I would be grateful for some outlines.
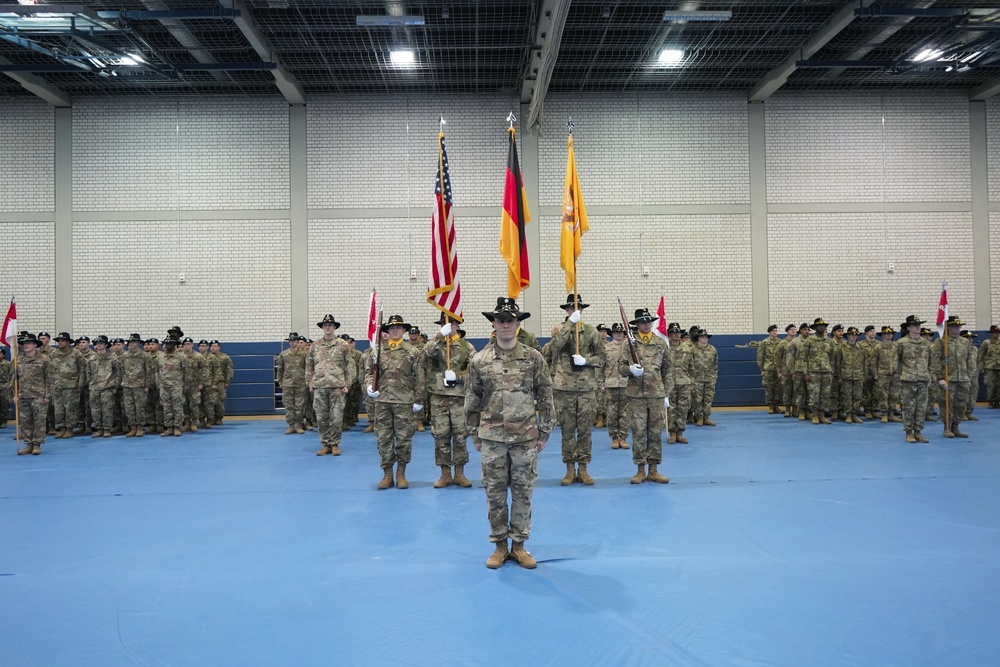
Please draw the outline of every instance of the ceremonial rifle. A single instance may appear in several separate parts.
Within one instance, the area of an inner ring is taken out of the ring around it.
[[[620,310],[620,314],[627,338],[631,357],[634,364],[641,365],[639,359],[637,343],[635,336],[628,321],[625,310],[620,297],[617,298]]]

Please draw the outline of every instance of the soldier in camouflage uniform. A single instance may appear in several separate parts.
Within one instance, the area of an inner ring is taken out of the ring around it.
[[[694,334],[695,340],[693,345],[694,357],[694,368],[692,402],[692,412],[697,426],[715,426],[716,424],[710,419],[718,375],[718,350],[708,342],[711,336],[706,330],[700,329]]]
[[[785,329],[786,337],[779,342],[775,354],[775,365],[780,387],[779,399],[781,402],[783,418],[791,418],[798,410],[793,411],[794,380],[786,365],[786,361],[790,343],[794,340],[797,334],[797,328],[794,324],[790,324]]]
[[[182,341],[181,353],[185,356],[187,362],[185,371],[184,388],[185,407],[184,411],[185,419],[182,429],[185,432],[198,432],[198,422],[201,418],[202,391],[203,387],[202,382],[204,359],[194,351],[194,342],[192,338],[186,336]]]
[[[344,430],[349,429],[359,421],[359,409],[361,394],[360,384],[363,377],[363,372],[360,365],[362,356],[360,352],[356,347],[356,341],[347,334],[343,334],[338,336],[347,343],[351,349],[351,354],[354,361],[357,376],[355,382],[350,386],[346,397],[344,417]]]
[[[911,314],[901,326],[901,331],[906,333],[895,345],[895,351],[899,376],[903,423],[906,443],[929,442],[922,434],[928,397],[928,381],[930,377],[931,345],[920,336],[920,325],[925,323]]]
[[[57,439],[73,438],[73,430],[78,422],[78,413],[81,389],[85,381],[86,370],[83,358],[73,345],[73,338],[66,332],[61,332],[55,337],[58,348],[49,354],[50,370],[53,379],[54,389],[51,402],[54,406]]]
[[[931,377],[928,381],[928,395],[927,408],[925,412],[925,422],[935,422],[939,420],[935,417],[934,406],[936,402],[943,406],[944,402],[943,395],[941,388]],[[921,337],[929,343],[932,343],[933,332],[928,328],[921,327],[920,332]]]
[[[894,348],[895,344],[893,340],[895,332],[891,326],[882,326],[881,333],[882,340],[876,350],[874,362],[874,373],[878,393],[879,407],[882,423],[895,422],[901,422],[900,418],[895,415],[895,407],[899,401],[898,364]]]
[[[10,418],[10,406],[13,399],[13,365],[6,357],[6,350],[0,350],[0,429],[6,428],[7,422]]]
[[[160,394],[160,400],[163,407],[164,423],[165,430],[160,437],[172,436],[181,437],[184,420],[184,384],[188,365],[187,360],[183,353],[177,350],[179,340],[171,336],[164,340],[164,349],[157,359],[158,383]]]
[[[668,351],[670,358],[670,370],[673,379],[672,390],[669,395],[669,408],[667,429],[669,433],[668,444],[686,444],[688,441],[683,433],[686,427],[687,415],[691,408],[694,366],[693,349],[689,342],[682,342],[682,336],[684,332],[678,323],[669,323],[668,328],[669,344]]]
[[[305,357],[305,385],[313,392],[315,413],[317,417],[321,448],[316,452],[317,456],[332,455],[339,456],[344,417],[344,402],[350,386],[356,381],[357,369],[350,345],[336,336],[336,330],[340,325],[330,313],[318,325],[323,331],[323,338],[313,344]]]
[[[971,344],[959,335],[963,322],[956,316],[949,316],[945,323],[946,336],[938,339],[932,346],[932,363],[931,372],[934,379],[947,393],[947,410],[943,411],[945,425],[944,438],[967,438],[968,434],[961,431],[959,426],[968,398],[971,377],[968,366],[968,348]],[[947,353],[944,351],[947,344]]]
[[[210,342],[203,338],[199,343],[199,352],[202,358],[202,373],[201,377],[202,391],[202,400],[201,413],[203,417],[202,427],[209,430],[214,424],[217,418],[216,409],[218,402],[217,386],[221,383],[221,372],[218,355],[212,355]]]
[[[630,415],[626,393],[629,380],[620,374],[618,366],[625,342],[625,330],[622,324],[617,322],[612,325],[611,332],[612,340],[605,343],[604,392],[606,396],[606,421],[612,449],[628,449],[629,445],[626,438],[628,434]]]
[[[617,363],[619,376],[627,378],[626,396],[628,400],[633,441],[632,457],[638,471],[629,481],[633,484],[639,484],[648,480],[657,483],[667,483],[669,479],[658,472],[658,467],[662,462],[662,445],[661,432],[664,427],[664,409],[673,407],[668,398],[674,388],[671,370],[672,360],[666,343],[652,332],[652,325],[657,318],[651,315],[647,309],[638,309],[629,325],[636,326],[635,338],[637,362],[632,356],[631,342],[624,343]],[[675,323],[670,326],[679,334],[679,326]]]
[[[809,402],[808,383],[806,379],[806,360],[805,355],[801,353],[802,347],[808,339],[811,329],[809,323],[802,323],[799,328],[798,335],[789,345],[786,355],[786,370],[791,373],[793,384],[793,400],[797,413],[798,420],[805,421]]]
[[[293,332],[288,339],[289,347],[281,352],[277,357],[275,362],[277,383],[282,387],[282,401],[285,411],[286,422],[288,426],[284,434],[288,435],[305,433],[303,426],[306,398],[308,391],[306,380],[306,356],[302,349],[303,337]]]
[[[777,353],[781,343],[778,337],[778,327],[775,323],[767,328],[768,337],[758,343],[757,347],[756,362],[761,375],[762,383],[765,393],[765,402],[769,414],[773,414],[778,411],[777,405],[781,398],[781,388],[778,376],[777,361]]]
[[[93,422],[90,401],[89,386],[84,378],[80,392],[78,408],[78,424],[73,434],[82,434],[89,433]],[[82,336],[75,340],[75,346],[81,357],[84,364],[85,373],[87,365],[94,354],[91,348],[91,339],[86,336]]]
[[[411,458],[416,416],[423,408],[422,400],[426,390],[423,360],[420,351],[402,339],[403,333],[410,328],[400,315],[392,315],[383,327],[389,337],[382,348],[378,361],[379,378],[378,387],[374,387],[374,367],[370,364],[365,380],[368,395],[375,399],[375,429],[381,467],[384,473],[383,479],[378,483],[378,490],[385,490],[393,485],[393,463],[397,465],[395,480],[396,488],[405,489],[409,487],[404,471]]]
[[[799,351],[800,356],[804,356],[806,365],[805,378],[808,384],[808,392],[810,399],[810,409],[813,424],[832,424],[830,420],[826,418],[826,412],[830,404],[830,387],[833,376],[834,344],[832,340],[826,336],[827,323],[821,318],[816,318],[811,326],[815,333],[804,341]]]
[[[964,411],[963,421],[979,421],[973,414],[979,391],[979,380],[980,368],[978,364],[978,350],[975,345],[975,340],[978,336],[976,333],[968,330],[962,330],[959,335],[969,341],[968,351],[969,355],[968,363],[970,379],[970,384],[967,402]]]
[[[839,409],[844,418],[846,423],[863,423],[861,398],[863,381],[866,376],[867,362],[866,353],[857,342],[860,332],[856,327],[851,326],[846,331],[846,343],[835,350],[834,373],[840,386],[840,404]]]
[[[124,433],[123,425],[125,418],[123,396],[123,392],[120,382],[115,390],[112,435]],[[121,338],[113,338],[110,343],[109,354],[115,357],[121,367],[121,358],[124,353],[125,347],[125,341]]]
[[[38,353],[39,341],[33,334],[26,334],[18,339],[18,344],[23,346],[15,371],[18,388],[19,427],[25,446],[17,451],[18,455],[39,455],[46,435],[46,421],[49,398],[53,389],[53,382],[47,357]]]
[[[866,325],[864,332],[865,339],[858,343],[866,354],[866,368],[870,371],[866,376],[862,386],[862,405],[867,419],[873,419],[879,407],[879,394],[875,374],[875,357],[880,343],[877,339],[877,331],[875,325]]]
[[[830,399],[828,404],[825,407],[831,419],[838,420],[843,417],[840,413],[840,405],[841,401],[840,390],[841,386],[840,379],[837,374],[837,368],[834,366],[831,377]],[[842,346],[846,344],[844,340],[844,328],[842,324],[835,324],[831,331],[834,352]]]
[[[51,344],[52,338],[48,332],[40,331],[37,336],[39,342],[37,353],[42,355],[47,359],[51,360],[51,355],[53,348]],[[54,404],[51,396],[47,406],[46,431],[48,436],[56,434],[55,425],[56,426]]]
[[[536,568],[537,562],[523,547],[530,535],[533,491],[537,478],[537,459],[555,425],[550,375],[539,351],[520,342],[517,337],[519,323],[531,315],[521,311],[513,298],[499,297],[493,311],[482,313],[492,324],[496,334],[492,343],[474,355],[469,367],[465,404],[467,427],[477,451],[481,451],[482,478],[487,500],[491,542],[495,544],[495,549],[486,562],[487,568],[498,569],[510,557],[523,568]],[[508,550],[508,538],[512,539],[512,549]],[[508,487],[510,491],[510,504],[508,509]]]
[[[373,433],[375,429],[374,426],[375,400],[367,395],[367,391],[364,391],[364,402],[368,423],[363,433]],[[362,374],[362,383],[369,370],[371,360],[376,352],[374,347],[370,345],[368,349],[363,353],[359,370]],[[382,338],[382,344],[384,345],[388,335],[380,332],[379,334]]]
[[[115,392],[120,383],[121,369],[118,359],[108,349],[110,344],[107,336],[101,335],[94,339],[95,354],[89,361],[86,367],[86,380],[90,390],[91,410],[94,421],[94,432],[92,438],[110,438],[114,416],[114,408]]]
[[[434,484],[434,488],[443,488],[451,484],[467,488],[473,485],[464,474],[464,467],[469,461],[464,405],[465,401],[465,385],[470,361],[475,352],[471,344],[460,337],[456,330],[459,321],[442,313],[438,323],[442,325],[440,332],[423,347],[423,360],[429,396],[432,435],[435,442],[435,463],[441,468],[441,476]]]
[[[212,340],[210,344],[210,351],[217,359],[219,369],[215,379],[219,382],[215,387],[216,391],[215,420],[213,424],[222,424],[225,413],[225,404],[228,386],[232,383],[234,372],[233,364],[231,358],[225,353],[221,351],[221,343],[217,340]]]
[[[152,382],[149,370],[149,356],[142,348],[145,343],[138,333],[132,333],[128,340],[128,349],[120,358],[122,369],[122,378],[121,383],[123,394],[125,419],[127,427],[126,437],[140,437],[144,435],[143,428],[145,423],[147,395]]]
[[[145,351],[148,358],[147,375],[152,378],[147,395],[146,411],[148,431],[160,433],[165,432],[163,407],[160,397],[159,374],[159,359],[162,354],[159,348],[159,338],[150,338],[145,341]]]
[[[425,339],[418,326],[411,326],[408,331],[408,343],[422,354],[423,349],[426,343]],[[425,430],[424,424],[428,419],[428,413],[429,397],[423,396],[418,400],[423,406],[422,410],[415,415],[416,419],[416,430],[422,432]]]
[[[989,409],[1000,409],[1000,325],[993,324],[989,329],[990,337],[980,347],[978,361],[978,366],[983,370],[984,378],[987,389],[987,401]]]
[[[592,429],[596,417],[598,392],[603,391],[604,379],[603,369],[606,359],[604,336],[591,325],[580,322],[583,309],[590,307],[578,295],[568,294],[566,301],[561,307],[567,315],[566,321],[558,328],[550,342],[549,363],[553,392],[553,401],[562,436],[562,459],[566,466],[566,473],[560,484],[567,487],[576,481],[586,485],[594,485],[594,481],[586,469],[592,458]]]

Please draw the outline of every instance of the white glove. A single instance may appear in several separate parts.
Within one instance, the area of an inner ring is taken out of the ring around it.
[[[420,412],[423,408],[423,405],[419,403],[414,403],[412,407],[413,412],[416,413]]]
[[[452,331],[452,327],[451,323],[447,323],[441,327],[440,332],[442,336],[446,338],[451,335]]]
[[[367,395],[371,398],[377,398],[380,394],[380,392],[378,391],[373,390],[371,386],[367,386]]]
[[[449,386],[453,386],[457,381],[457,377],[454,371],[450,369],[444,371],[444,378],[445,384]]]
[[[573,354],[572,357],[574,365],[579,366],[586,366],[586,359],[581,355],[577,354]]]
[[[568,318],[571,323],[576,324],[581,320],[582,316],[582,311],[576,309]]]
[[[668,410],[671,406],[670,405],[669,397],[664,396],[664,408]]]
[[[629,368],[632,375],[636,377],[640,377],[644,371],[643,367],[639,364],[632,364]]]

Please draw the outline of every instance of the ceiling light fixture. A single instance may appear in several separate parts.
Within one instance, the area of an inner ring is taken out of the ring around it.
[[[658,56],[658,64],[665,65],[677,64],[683,59],[684,53],[682,50],[672,49],[663,49]]]
[[[929,48],[922,51],[912,58],[913,61],[918,62],[924,62],[936,59],[945,53],[941,50],[929,49]]]
[[[732,12],[727,10],[723,11],[694,10],[679,10],[675,11],[669,10],[664,12],[663,17],[663,21],[729,21],[732,17]]]
[[[396,50],[390,52],[390,59],[393,64],[399,66],[412,66],[415,62],[415,53],[411,50]]]

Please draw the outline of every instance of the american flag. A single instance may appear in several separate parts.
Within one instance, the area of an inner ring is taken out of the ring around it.
[[[455,245],[455,231],[452,207],[452,191],[443,131],[439,135],[439,157],[437,175],[435,186],[435,204],[431,221],[431,258],[430,279],[426,299],[435,307],[451,318],[462,321],[460,305],[461,297],[460,285],[457,277],[458,263]]]

